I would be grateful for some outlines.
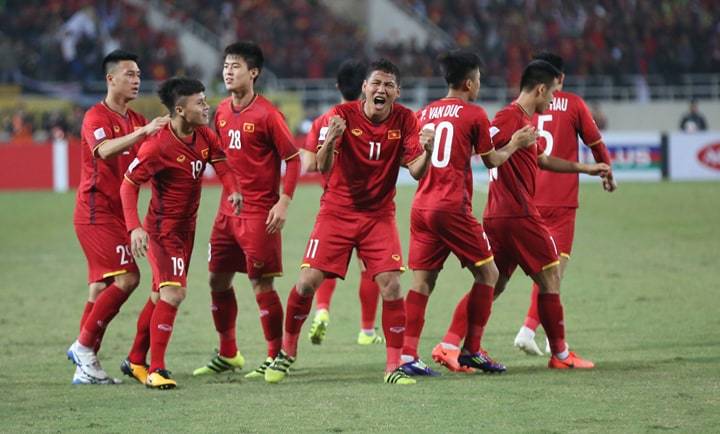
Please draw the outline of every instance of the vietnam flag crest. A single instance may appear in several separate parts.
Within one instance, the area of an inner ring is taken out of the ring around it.
[[[401,138],[401,131],[399,130],[389,130],[388,133],[388,139],[391,140],[396,140]]]
[[[255,128],[255,127],[254,123],[244,123],[243,126],[243,131],[249,133],[253,133]]]

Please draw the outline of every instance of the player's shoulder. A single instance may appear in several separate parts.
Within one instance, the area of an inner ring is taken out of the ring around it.
[[[209,142],[214,140],[217,136],[216,132],[211,128],[209,126],[203,125],[204,126],[197,127],[195,131],[199,138],[200,138],[205,141]]]
[[[512,103],[507,105],[498,111],[494,116],[493,123],[500,122],[508,122],[521,119],[523,114],[520,108],[514,103]]]
[[[106,107],[104,103],[98,102],[86,110],[84,117],[84,122],[95,122],[105,119],[109,120],[109,116],[111,115],[110,109]]]
[[[216,114],[224,114],[230,112],[232,109],[232,97],[226,97],[220,101],[216,109]]]

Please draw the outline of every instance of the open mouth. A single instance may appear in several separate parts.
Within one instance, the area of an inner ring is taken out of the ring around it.
[[[377,109],[379,109],[383,108],[387,100],[386,97],[382,96],[375,96],[373,99],[373,103]]]

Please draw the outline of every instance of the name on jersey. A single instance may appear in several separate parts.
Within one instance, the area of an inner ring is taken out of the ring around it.
[[[555,97],[549,106],[549,110],[554,111],[567,111],[568,103],[568,99],[566,98],[561,98]]]
[[[427,119],[452,118],[459,118],[460,112],[464,107],[461,105],[451,104],[453,105],[448,105],[436,107],[432,107],[428,109],[423,110],[421,117],[422,120],[424,120],[427,114]]]

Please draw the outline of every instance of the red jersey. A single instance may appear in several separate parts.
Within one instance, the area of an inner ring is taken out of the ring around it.
[[[489,122],[486,112],[481,107],[457,98],[445,98],[433,102],[417,113],[421,127],[432,123],[435,127],[435,144],[430,165],[424,177],[420,180],[413,204],[413,208],[463,213],[472,212],[473,176],[471,166],[471,158],[473,154],[485,155],[494,149],[489,133]]]
[[[144,225],[145,230],[151,233],[191,232],[195,229],[197,212],[200,199],[202,176],[207,164],[225,160],[219,138],[209,127],[198,127],[192,136],[183,140],[177,137],[168,124],[155,135],[148,139],[141,148],[136,159],[131,163],[124,178],[136,185],[140,185],[152,179],[152,194]]]
[[[88,109],[84,117],[81,129],[81,177],[76,196],[76,204],[74,214],[74,224],[91,224],[124,221],[119,190],[125,171],[136,155],[140,142],[122,153],[107,159],[102,159],[96,155],[97,148],[105,141],[127,135],[147,124],[147,120],[140,114],[130,109],[123,115],[110,109],[103,101]]]
[[[601,134],[585,102],[578,96],[571,93],[561,92],[555,92],[553,101],[548,110],[541,114],[536,114],[533,118],[533,122],[536,126],[540,137],[540,141],[544,144],[546,154],[569,161],[578,161],[578,135],[582,138],[583,142],[589,146],[596,144],[602,140]],[[575,173],[560,173],[544,170],[540,170],[537,175],[537,188],[534,201],[537,206],[565,207],[578,208],[578,183],[579,175]]]
[[[303,149],[311,152],[316,153],[318,149],[318,145],[320,141],[320,134],[322,133],[324,138],[324,133],[327,127],[323,127],[323,125],[327,125],[329,118],[328,116],[329,112],[324,113],[313,120],[311,127],[306,137]]]
[[[507,161],[498,167],[490,170],[490,178],[488,200],[484,213],[484,218],[501,217],[540,216],[534,202],[534,197],[536,189],[536,176],[538,169],[537,156],[543,152],[542,144],[536,143],[527,148],[517,149]],[[497,149],[501,148],[509,143],[513,133],[527,125],[532,125],[532,120],[522,108],[517,103],[511,103],[496,114],[491,126],[490,134]]]
[[[419,143],[419,131],[417,119],[411,110],[399,104],[394,104],[388,118],[380,123],[374,123],[364,115],[362,100],[334,106],[328,114],[327,120],[336,114],[346,120],[346,128],[343,134],[336,142],[334,163],[329,173],[325,190],[321,200],[321,208],[344,211],[379,212],[394,212],[394,198],[400,165],[407,165],[421,156],[424,151]],[[324,140],[324,135],[321,131],[320,140]]]
[[[280,200],[281,162],[297,155],[299,151],[281,113],[271,102],[261,95],[256,95],[248,106],[238,112],[233,106],[231,97],[224,99],[217,108],[215,119],[215,127],[222,143],[222,147],[227,157],[227,161],[238,183],[243,199],[242,214],[266,214]],[[229,192],[223,189],[221,199],[220,212],[225,215],[234,216],[233,206],[226,200]]]

